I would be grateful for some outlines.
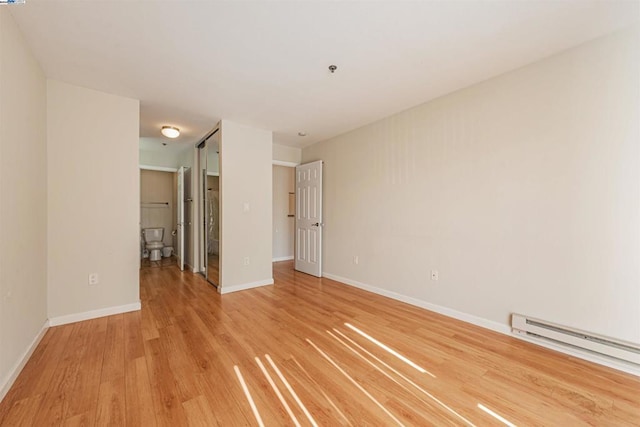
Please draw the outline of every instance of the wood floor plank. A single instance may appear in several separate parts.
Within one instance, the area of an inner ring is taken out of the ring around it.
[[[100,384],[99,390],[97,407],[95,419],[95,424],[102,426],[120,426],[125,425],[126,415],[126,390],[124,376],[121,376]]]
[[[43,395],[52,386],[52,380],[62,354],[71,334],[72,328],[53,327],[48,330],[26,365],[24,370],[28,372],[31,371],[40,373],[37,375],[23,376],[21,381],[16,381],[15,385],[11,388],[0,405],[0,425],[3,425],[8,414],[15,402],[33,396]]]
[[[125,424],[133,426],[148,425],[156,425],[156,414],[154,408],[150,379],[147,371],[146,358],[143,356],[131,361],[126,364],[125,385],[126,390],[125,395],[126,420]]]
[[[134,360],[144,356],[144,342],[142,330],[142,318],[140,310],[123,314],[123,322],[124,320],[123,330],[125,342],[124,344],[125,352],[124,356],[126,361]]]
[[[37,413],[33,408],[38,408],[41,404],[44,396],[40,394],[37,394],[21,400],[15,401],[8,409],[5,417],[1,420],[0,425],[5,426],[15,426],[36,425],[35,420]]]
[[[88,412],[92,414],[91,419],[95,412],[98,399],[101,376],[106,343],[105,339],[107,331],[108,317],[86,321],[86,335],[83,341],[84,350],[81,355],[75,362],[77,368],[74,373],[74,380],[70,391],[72,394],[66,399],[64,419]]]
[[[205,396],[200,395],[192,399],[182,403],[189,425],[196,427],[208,427],[222,425],[218,423],[214,415],[214,412]]]
[[[154,339],[145,342],[145,356],[151,387],[152,399],[158,425],[174,426],[187,424],[186,417],[180,401],[179,401],[177,388],[175,384],[176,379],[172,372],[166,355],[159,339]]]
[[[275,285],[220,296],[203,278],[165,263],[151,263],[140,271],[142,310],[49,329],[0,407],[0,426],[95,425],[123,425],[212,426],[258,425],[249,398],[266,425],[312,425],[310,418],[319,425],[439,425],[504,425],[482,407],[488,408],[516,425],[640,426],[640,378],[581,360],[326,279],[315,278],[293,270],[291,262],[274,263]],[[249,395],[245,394],[237,373],[241,374]]]

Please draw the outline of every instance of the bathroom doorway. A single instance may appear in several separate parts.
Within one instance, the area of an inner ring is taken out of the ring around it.
[[[175,172],[159,170],[140,169],[140,255],[142,267],[157,267],[174,265],[176,261],[174,250],[176,246],[177,202],[177,176]]]

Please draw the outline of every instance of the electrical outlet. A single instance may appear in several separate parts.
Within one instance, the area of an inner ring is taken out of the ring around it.
[[[88,284],[91,286],[97,285],[99,282],[99,277],[98,273],[90,273],[88,277]]]
[[[431,270],[431,280],[436,281],[440,280],[439,279],[439,274],[438,270]]]
[[[245,266],[251,265],[250,264],[250,257],[244,257],[243,264]]]
[[[359,255],[358,257],[357,255],[353,257],[353,264],[354,264],[358,265],[359,263]]]

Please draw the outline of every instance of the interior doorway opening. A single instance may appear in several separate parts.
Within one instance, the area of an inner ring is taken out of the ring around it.
[[[166,266],[175,264],[178,255],[175,250],[177,245],[177,231],[176,227],[177,221],[177,173],[172,171],[140,169],[140,258],[142,267]]]

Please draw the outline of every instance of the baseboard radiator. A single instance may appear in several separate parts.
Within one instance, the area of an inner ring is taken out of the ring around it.
[[[532,338],[539,338],[551,341],[557,344],[575,347],[604,355],[632,363],[640,365],[640,345],[597,335],[522,315],[518,314],[512,314],[512,331],[517,334],[526,336]]]

